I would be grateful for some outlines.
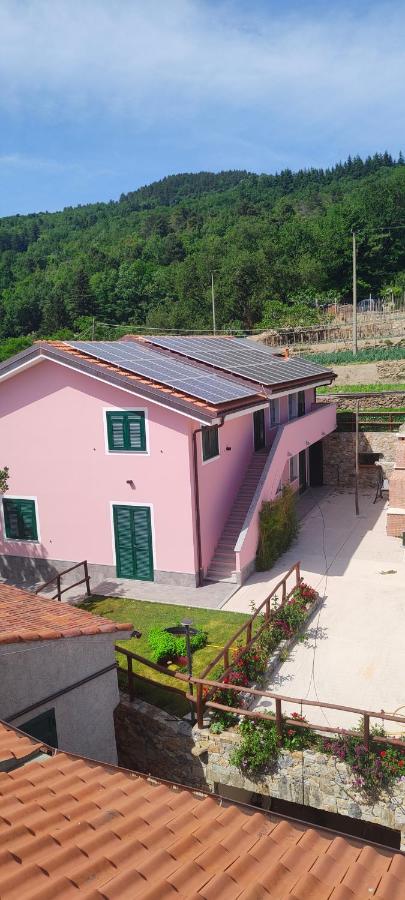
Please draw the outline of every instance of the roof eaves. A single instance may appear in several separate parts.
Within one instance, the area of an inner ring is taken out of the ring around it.
[[[71,352],[62,350],[46,342],[38,342],[30,347],[0,364],[0,381],[6,376],[10,377],[20,369],[36,360],[47,359],[64,365],[75,370],[96,378],[128,392],[138,395],[172,409],[188,417],[209,425],[221,414],[222,410],[207,407],[203,408],[189,400],[178,398],[168,397],[164,392],[146,384],[135,381],[135,375],[132,379],[125,375],[108,371],[94,360],[77,357]]]

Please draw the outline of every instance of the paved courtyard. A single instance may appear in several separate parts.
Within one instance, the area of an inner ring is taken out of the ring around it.
[[[356,519],[353,494],[333,492],[317,495],[318,503],[304,518],[298,538],[278,562],[271,573],[257,573],[222,607],[227,610],[250,611],[251,602],[259,603],[296,560],[301,560],[303,578],[324,596],[323,605],[309,627],[304,642],[297,644],[286,661],[268,684],[268,689],[287,696],[317,700],[401,715],[405,715],[405,559],[401,542],[385,535],[386,504],[380,501],[373,505],[373,494],[360,495],[360,516]],[[354,726],[354,715],[307,708],[307,717],[315,723]]]

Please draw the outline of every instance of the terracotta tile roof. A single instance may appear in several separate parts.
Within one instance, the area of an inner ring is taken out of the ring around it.
[[[10,771],[0,773],[0,897],[4,900],[31,898],[50,900],[82,896],[90,900],[240,900],[365,900],[371,896],[386,900],[405,898],[405,855],[282,818],[154,780],[123,770],[55,751]],[[20,739],[12,728],[0,724],[0,748],[8,746],[11,758]]]
[[[264,400],[265,394],[261,391],[253,392],[249,398],[241,399],[215,405],[179,390],[140,375],[134,374],[119,366],[96,359],[83,351],[70,346],[67,342],[55,341],[39,341],[37,345],[44,347],[48,346],[71,356],[77,360],[81,360],[106,373],[114,373],[126,378],[132,384],[147,385],[163,395],[167,400],[174,399],[181,399],[197,410],[208,411],[214,418],[221,410],[225,411],[229,408],[238,408],[249,407]]]
[[[5,584],[0,584],[0,644],[24,641],[45,640],[87,635],[120,632],[132,632],[134,626],[130,623],[114,622],[68,604],[45,598],[16,587]]]

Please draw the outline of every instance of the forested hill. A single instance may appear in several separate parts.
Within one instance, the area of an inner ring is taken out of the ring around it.
[[[78,329],[82,317],[94,317],[101,322],[126,323],[149,328],[203,329],[211,326],[211,271],[215,278],[218,326],[250,328],[296,317],[316,315],[312,300],[349,295],[351,288],[351,229],[355,228],[359,236],[358,268],[360,297],[390,289],[405,290],[405,231],[396,226],[405,222],[405,166],[401,154],[397,161],[384,153],[363,161],[357,157],[328,170],[284,171],[277,175],[257,175],[242,171],[175,175],[120,197],[119,201],[64,209],[60,212],[9,217],[0,220],[0,338],[32,334],[51,334],[63,329]]]

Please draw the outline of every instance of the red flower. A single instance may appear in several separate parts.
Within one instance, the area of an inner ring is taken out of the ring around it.
[[[400,759],[398,762],[398,765],[401,767],[405,765],[405,761],[404,759]]]
[[[387,754],[386,751],[381,751],[380,754],[381,757],[384,758],[385,758]]]
[[[293,729],[288,729],[287,734],[289,736],[293,736],[295,733]]]

